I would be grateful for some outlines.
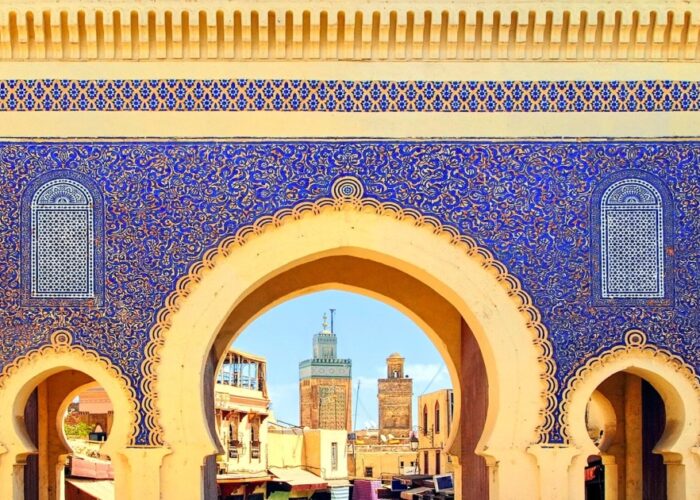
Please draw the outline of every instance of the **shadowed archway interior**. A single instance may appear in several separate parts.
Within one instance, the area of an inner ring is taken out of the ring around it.
[[[416,322],[427,334],[445,360],[458,398],[447,451],[459,459],[464,486],[463,495],[473,499],[488,498],[488,479],[485,459],[477,454],[480,439],[486,423],[488,404],[488,384],[484,363],[476,341],[467,324],[453,306],[435,291],[409,274],[372,260],[346,255],[319,258],[287,270],[260,284],[237,305],[221,328],[210,353],[205,371],[204,387],[207,408],[214,409],[214,379],[220,361],[237,335],[257,317],[276,305],[300,295],[328,288],[349,290],[375,298],[399,309]],[[205,483],[213,484],[214,460],[211,456],[206,463]],[[212,410],[207,415],[211,434],[216,435]],[[444,355],[447,351],[460,353],[460,359],[450,359]],[[454,345],[448,345],[440,339],[448,339]],[[462,369],[458,369],[453,363],[461,363]],[[470,407],[467,415],[463,410],[464,406]]]

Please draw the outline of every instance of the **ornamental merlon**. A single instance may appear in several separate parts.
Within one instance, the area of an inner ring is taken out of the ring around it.
[[[513,1],[508,3],[443,1],[415,2],[370,1],[359,5],[333,1],[263,2],[251,0],[175,1],[93,1],[51,2],[43,0],[0,6],[0,60],[125,60],[134,61],[211,59],[238,60],[358,60],[397,61],[444,60],[467,61],[494,60],[535,61],[558,60],[669,60],[700,60],[700,16],[697,2],[615,2]]]

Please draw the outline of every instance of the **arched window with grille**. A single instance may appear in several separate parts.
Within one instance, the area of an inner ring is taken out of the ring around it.
[[[598,274],[594,288],[595,295],[602,301],[617,300],[634,302],[645,301],[663,301],[670,296],[668,261],[670,257],[671,234],[668,209],[665,202],[669,197],[664,188],[658,180],[645,173],[628,173],[609,180],[600,187],[594,211],[594,222],[598,229],[597,247],[594,251]]]
[[[25,193],[23,204],[23,262],[24,298],[31,303],[47,305],[100,305],[102,292],[102,202],[99,193],[93,185],[79,174],[56,171],[32,183]]]

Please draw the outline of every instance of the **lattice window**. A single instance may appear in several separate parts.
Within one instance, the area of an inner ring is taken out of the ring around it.
[[[36,298],[63,299],[89,299],[95,297],[94,268],[95,264],[94,205],[92,195],[81,183],[65,178],[59,178],[47,182],[37,189],[31,200],[31,297]]]
[[[640,179],[628,178],[612,184],[604,193],[600,202],[600,228],[601,298],[664,298],[664,219],[662,198],[654,186]]]

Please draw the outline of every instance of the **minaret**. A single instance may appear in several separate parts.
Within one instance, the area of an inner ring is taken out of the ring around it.
[[[328,329],[328,317],[324,313],[321,330],[313,336],[313,357],[299,363],[300,389],[300,423],[302,427],[351,430],[351,360],[337,358],[337,337],[333,331]]]
[[[379,428],[379,432],[386,436],[390,435],[398,439],[409,439],[412,427],[412,412],[413,390],[412,379],[405,377],[404,368],[405,359],[398,353],[393,353],[387,359],[387,378],[378,380]]]
[[[325,313],[323,316],[322,330],[313,337],[313,359],[337,359],[337,337],[332,331],[328,329],[327,315]]]

